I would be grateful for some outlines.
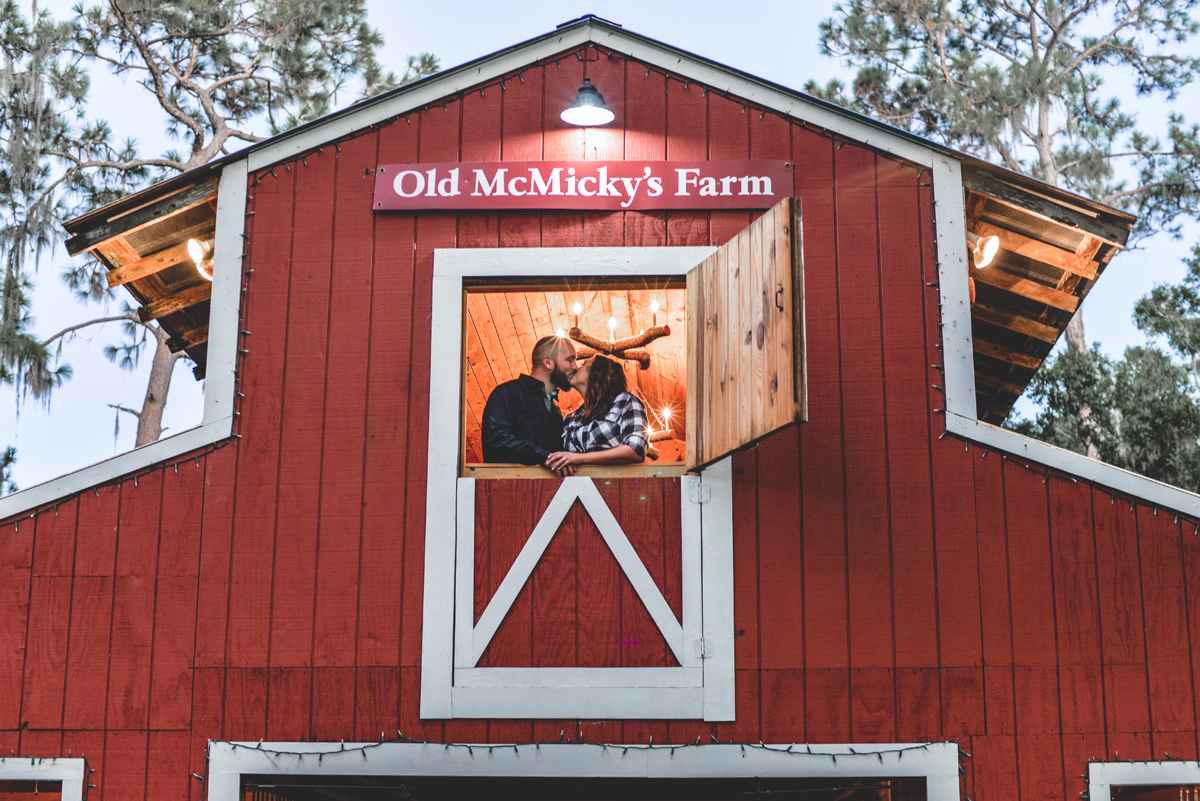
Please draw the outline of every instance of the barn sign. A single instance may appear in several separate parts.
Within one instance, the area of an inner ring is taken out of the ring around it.
[[[374,206],[375,210],[474,209],[560,209],[614,211],[667,209],[767,209],[789,195],[793,181],[791,162],[771,160],[737,160],[733,161],[574,161],[462,162],[379,165],[376,171]]]

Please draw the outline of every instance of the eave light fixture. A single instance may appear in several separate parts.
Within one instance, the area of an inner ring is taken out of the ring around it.
[[[991,263],[999,249],[1000,243],[998,236],[981,237],[968,231],[967,238],[974,266],[978,269],[986,267]]]
[[[615,116],[611,110],[607,108],[603,96],[591,83],[589,78],[584,78],[584,83],[580,88],[574,103],[562,112],[560,116],[563,121],[573,125],[584,126],[598,126],[612,122]]]
[[[201,277],[211,282],[213,278],[212,242],[189,239],[187,243],[187,251]]]

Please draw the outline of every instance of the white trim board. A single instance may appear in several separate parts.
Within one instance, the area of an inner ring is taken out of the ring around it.
[[[122,477],[231,437],[234,416],[238,327],[242,284],[247,178],[245,159],[226,164],[222,172],[218,192],[214,254],[214,276],[211,301],[203,419],[201,425],[40,484],[0,498],[0,521],[51,503],[57,500]]]
[[[82,758],[44,758],[23,756],[17,757],[0,757],[0,781],[39,781],[62,782],[61,801],[81,801],[87,776],[86,760]]]
[[[934,208],[939,285],[942,321],[942,359],[945,382],[945,420],[947,432],[992,449],[1011,454],[1133,497],[1148,504],[1200,518],[1200,495],[1047,444],[978,420],[975,394],[974,361],[969,294],[964,199],[960,162],[951,156],[936,154],[933,165]]]
[[[682,621],[675,618],[589,477],[567,478],[478,623],[474,623],[474,478],[458,476],[459,449],[444,446],[461,438],[463,279],[477,277],[682,276],[716,250],[712,247],[658,248],[550,248],[438,249],[434,255],[424,608],[422,635],[421,717],[426,718],[545,718],[630,719],[642,718],[732,720],[735,712],[732,547],[732,473],[728,458],[710,467],[700,476],[683,476],[680,481],[683,595]],[[677,657],[679,668],[477,668],[478,660],[574,500],[580,499]],[[690,500],[692,485],[702,481],[710,487],[710,501],[699,505]]]
[[[435,776],[537,778],[559,777],[648,779],[925,777],[928,801],[957,801],[959,797],[959,752],[956,743],[903,744],[775,745],[765,747],[710,743],[699,747],[637,746],[571,744],[446,746],[438,743],[343,744],[339,743],[242,743],[210,742],[208,770],[208,801],[238,801],[242,776]]]
[[[474,87],[485,84],[559,53],[594,43],[626,55],[634,59],[757,104],[914,163],[930,167],[937,145],[925,146],[906,135],[890,132],[863,119],[817,103],[804,95],[756,80],[684,52],[617,28],[588,22],[525,43],[485,58],[465,68],[452,69],[426,79],[388,99],[313,124],[294,134],[249,150],[248,159],[251,173],[388,120],[409,113]]]
[[[1111,791],[1113,786],[1143,786],[1200,785],[1200,761],[1167,761],[1163,762],[1093,762],[1089,764],[1088,779],[1088,801],[1111,801]]]

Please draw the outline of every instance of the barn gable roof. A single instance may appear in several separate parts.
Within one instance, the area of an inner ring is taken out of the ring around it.
[[[375,126],[507,80],[529,66],[569,57],[591,44],[758,110],[770,111],[830,135],[928,169],[945,198],[961,188],[966,197],[965,208],[953,202],[938,209],[938,249],[944,273],[941,290],[947,332],[973,330],[974,336],[949,337],[944,354],[948,432],[1179,510],[1200,509],[1198,496],[1025,438],[988,424],[1001,422],[1061,333],[1073,312],[1116,251],[1124,245],[1135,217],[812,97],[636,33],[590,14],[559,26],[556,30],[364,101],[258,143],[66,223],[69,253],[87,250],[103,255],[99,242],[129,220],[149,219],[161,212],[182,220],[181,206],[215,206],[215,183],[229,167],[252,173],[289,161]],[[1001,258],[990,283],[981,277],[979,306],[967,303],[964,232],[1010,236],[1014,256]],[[183,332],[175,339],[195,357],[197,352]],[[949,284],[962,282],[961,298],[947,296]],[[1054,245],[1039,251],[1037,240]],[[1047,261],[1045,249],[1060,260]],[[206,325],[197,334],[207,336]]]
[[[228,163],[246,158],[250,172],[281,162],[390,119],[442,101],[515,72],[530,64],[593,44],[618,52],[655,68],[690,79],[713,90],[821,128],[890,155],[929,167],[934,153],[949,154],[970,168],[994,174],[1003,182],[1029,189],[1054,201],[1085,209],[1088,216],[1108,218],[1111,225],[1128,230],[1134,216],[1010,171],[852,111],[626,29],[592,14],[559,25],[555,30],[368,99],[262,141],[65,223],[72,238],[125,210],[143,206],[149,201],[208,181]]]

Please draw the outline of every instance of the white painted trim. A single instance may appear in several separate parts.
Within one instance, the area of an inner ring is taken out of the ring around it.
[[[86,761],[82,758],[43,758],[23,756],[0,758],[0,781],[62,781],[61,801],[81,801],[86,780]]]
[[[716,250],[711,247],[680,248],[572,248],[438,249],[434,258],[430,405],[421,706],[422,718],[481,717],[646,718],[684,718],[734,719],[731,474],[727,460],[706,470],[702,477],[685,476],[681,483],[683,621],[677,620],[590,478],[576,477],[565,480],[479,621],[474,625],[474,479],[458,477],[458,447],[445,447],[461,437],[462,294],[464,277],[522,277],[683,275]],[[500,669],[474,667],[576,497],[583,503],[679,661],[679,668],[611,668],[599,673],[583,668],[526,668]],[[700,479],[711,484],[715,501],[711,514],[689,500],[688,485]],[[707,637],[713,659],[696,656],[692,642]],[[720,697],[707,701],[710,678]],[[707,564],[706,559],[726,559],[726,565]],[[678,680],[672,687],[663,684],[668,674]],[[616,686],[613,675],[628,677]],[[583,686],[592,679],[604,684]]]
[[[210,304],[209,335],[207,346],[204,410],[203,424],[233,419],[235,406],[236,365],[239,333],[238,325],[243,271],[243,256],[246,249],[245,228],[247,197],[247,165],[244,159],[226,165],[221,174],[218,193],[215,230],[213,284]]]
[[[455,686],[481,688],[543,687],[547,685],[565,689],[574,688],[663,688],[686,687],[702,688],[703,684],[703,672],[701,666],[689,667],[606,668],[487,668],[455,669]]]
[[[619,30],[587,23],[502,52],[464,69],[451,69],[381,102],[364,105],[361,109],[332,116],[301,131],[249,150],[248,160],[251,173],[375,125],[453,96],[465,90],[495,80],[555,54],[594,42],[643,62],[731,94],[923,166],[931,166],[935,145],[925,146],[909,137],[818,103],[797,92],[747,78],[674,48]]]
[[[976,407],[973,351],[969,295],[964,200],[959,161],[939,153],[934,159],[933,176],[938,272],[942,320],[942,351],[945,385],[945,423],[947,432],[973,442],[1085,480],[1135,498],[1144,503],[1200,518],[1200,495],[1121,469],[978,420]]]
[[[704,660],[705,682],[705,720],[730,721],[735,720],[735,704],[734,585],[732,459],[727,456],[704,471],[702,478],[711,488],[710,501],[702,506],[702,572],[704,608],[704,637],[712,644],[712,654]]]
[[[1088,783],[1090,801],[1111,801],[1111,790],[1113,786],[1200,785],[1200,761],[1168,761],[1164,762],[1089,762]]]
[[[560,777],[632,779],[807,778],[926,777],[928,801],[959,801],[959,753],[956,743],[799,745],[772,745],[769,749],[735,744],[706,744],[696,747],[657,746],[653,748],[564,744],[449,747],[436,743],[384,743],[364,751],[353,750],[365,744],[345,743],[209,743],[208,801],[238,801],[243,775],[277,776],[449,776],[529,778]]]
[[[231,436],[235,396],[237,343],[244,241],[246,194],[246,161],[240,160],[225,165],[219,184],[214,252],[215,266],[209,328],[210,332],[203,423],[199,426],[4,497],[0,498],[0,521],[49,504],[54,501],[137,472],[189,452],[217,443]]]
[[[618,686],[574,687],[551,686],[547,681],[536,687],[525,686],[502,688],[454,687],[454,717],[473,719],[575,719],[598,720],[641,719],[657,720],[700,719],[702,715],[704,690],[699,687],[642,687],[631,681]],[[640,668],[622,668],[634,672],[645,670]]]
[[[683,275],[718,249],[710,246],[689,247],[604,247],[440,249],[435,251],[435,271],[437,275],[449,277],[514,277]]]

